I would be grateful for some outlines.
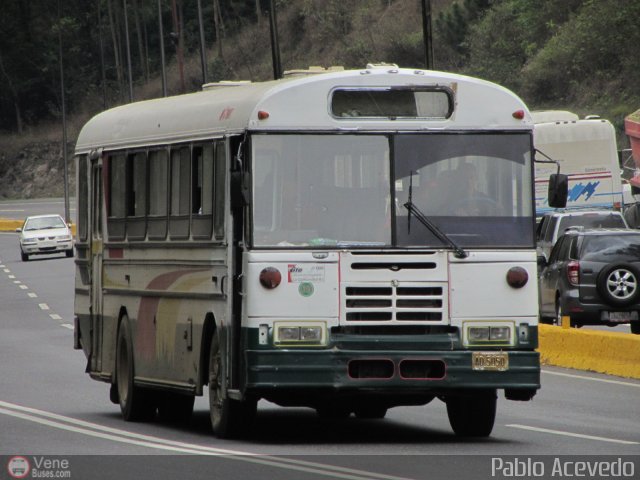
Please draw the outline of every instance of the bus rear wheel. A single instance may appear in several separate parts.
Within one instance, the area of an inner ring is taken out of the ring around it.
[[[156,409],[151,393],[143,388],[134,385],[134,366],[133,347],[128,319],[125,315],[121,322],[118,332],[116,348],[116,384],[120,407],[124,420],[129,421],[136,421],[149,420],[154,417]]]
[[[246,398],[242,401],[232,399],[227,396],[224,381],[224,373],[222,367],[222,354],[218,335],[214,333],[211,343],[209,362],[209,384],[208,382],[210,414],[212,428],[215,435],[220,438],[236,438],[247,434],[256,413],[257,403],[256,399]]]
[[[454,433],[459,436],[468,437],[486,437],[490,435],[494,425],[496,412],[497,400],[496,390],[491,390],[462,396],[450,396],[445,399],[449,421]]]

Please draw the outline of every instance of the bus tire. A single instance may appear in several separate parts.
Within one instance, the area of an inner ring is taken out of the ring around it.
[[[497,401],[496,390],[492,390],[479,393],[461,396],[450,396],[445,399],[449,421],[454,432],[457,436],[468,437],[488,437],[491,433],[495,420]]]
[[[257,400],[247,398],[241,401],[229,398],[226,394],[226,387],[224,383],[224,373],[222,369],[222,354],[218,335],[214,332],[211,342],[209,362],[209,378],[208,385],[211,426],[214,433],[218,438],[237,438],[246,435],[256,414]]]
[[[133,347],[128,318],[126,315],[122,319],[118,331],[116,347],[116,382],[120,408],[123,417],[125,421],[140,421],[149,420],[154,417],[156,409],[152,396],[150,392],[134,384],[134,364]]]

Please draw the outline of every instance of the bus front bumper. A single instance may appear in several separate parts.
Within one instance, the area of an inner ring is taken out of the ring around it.
[[[465,350],[397,352],[399,351],[309,350],[284,349],[280,350],[246,350],[246,390],[263,391],[282,389],[326,389],[350,391],[362,391],[381,390],[400,393],[424,393],[445,394],[454,390],[483,389],[502,389],[536,391],[540,386],[540,365],[538,351],[484,351],[488,360],[485,365],[473,366],[473,352]],[[498,363],[491,358],[501,358]]]

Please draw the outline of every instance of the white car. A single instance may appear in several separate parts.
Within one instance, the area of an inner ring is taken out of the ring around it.
[[[73,236],[71,230],[60,215],[41,215],[27,217],[22,227],[17,229],[16,232],[20,233],[19,241],[22,261],[28,261],[30,255],[48,254],[64,252],[67,257],[73,257],[74,253],[73,248]]]

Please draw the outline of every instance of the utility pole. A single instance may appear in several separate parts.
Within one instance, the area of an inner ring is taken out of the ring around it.
[[[69,204],[68,177],[67,132],[66,118],[65,97],[64,76],[62,39],[61,8],[61,0],[58,0],[58,29],[59,51],[59,65],[60,73],[61,95],[61,108],[62,118],[63,140],[62,150],[63,152],[64,174],[64,213],[65,223],[70,224],[70,211]]]
[[[275,0],[269,0],[269,7],[270,29],[271,36],[272,58],[274,77],[274,79],[282,78],[282,69],[280,57],[277,23]]]
[[[104,54],[104,46],[102,32],[102,21],[101,6],[98,1],[98,19],[99,41],[100,51],[101,69],[103,101],[103,109],[107,109],[107,97],[106,74]]]
[[[431,5],[431,0],[421,0],[422,8],[423,33],[425,52],[425,63],[426,69],[432,70],[434,68],[433,61],[433,53],[432,30]]]
[[[177,57],[181,88],[181,93],[185,93],[186,89],[184,75],[184,68],[183,45],[182,32],[181,25],[182,21],[178,14],[178,9],[176,4],[176,0],[172,0],[172,11],[174,28],[174,32],[170,33],[175,43],[177,51]],[[180,9],[180,17],[182,13],[182,9]]]
[[[158,13],[159,31],[160,47],[161,61],[162,79],[162,83],[163,97],[167,97],[167,86],[166,65],[165,56],[164,37],[163,26],[162,13],[161,0],[157,0]]]

